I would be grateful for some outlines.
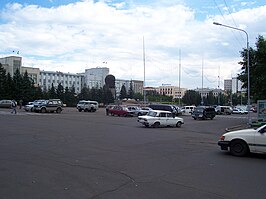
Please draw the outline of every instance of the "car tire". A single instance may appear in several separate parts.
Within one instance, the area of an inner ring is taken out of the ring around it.
[[[180,121],[176,123],[176,127],[180,128],[182,125],[182,123]]]
[[[56,111],[56,113],[60,114],[62,110],[61,108],[57,108]]]
[[[79,112],[83,111],[81,110],[83,109],[78,109]]]
[[[148,129],[149,125],[150,124],[145,124],[145,128],[146,126]]]
[[[155,122],[153,125],[154,128],[158,128],[160,125],[160,123],[159,122]]]
[[[40,110],[41,113],[46,113],[46,109],[45,108],[41,108],[41,112]]]
[[[248,154],[249,152],[249,148],[248,146],[244,141],[240,140],[233,140],[232,142],[231,140],[230,147],[230,152],[232,155],[242,157]]]

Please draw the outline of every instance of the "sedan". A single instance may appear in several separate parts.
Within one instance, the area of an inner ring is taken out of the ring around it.
[[[11,108],[12,100],[1,100],[0,103],[0,108]]]
[[[183,118],[177,117],[172,113],[170,111],[152,110],[147,115],[141,116],[138,117],[138,122],[142,124],[146,127],[155,127],[153,128],[161,127],[172,126],[177,127],[181,127],[182,124],[184,124]]]
[[[233,131],[223,134],[218,142],[218,144],[221,148],[221,150],[228,150],[229,148],[230,153],[235,156],[244,156],[248,154],[249,152],[256,153],[266,153],[266,125],[264,125],[256,129],[245,129]]]
[[[129,116],[133,116],[133,112],[129,111],[129,109],[127,107],[123,106],[113,106],[108,112],[113,116],[117,115],[118,116],[125,116],[125,117]]]

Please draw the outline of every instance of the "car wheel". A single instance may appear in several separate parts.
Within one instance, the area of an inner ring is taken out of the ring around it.
[[[198,118],[194,117],[192,118],[195,120]]]
[[[46,109],[45,108],[41,108],[41,111],[39,112],[44,113],[46,112]]]
[[[149,127],[149,124],[145,124],[145,127]]]
[[[30,111],[33,112],[33,108],[31,108]]]
[[[230,153],[235,156],[239,156],[239,157],[247,155],[249,151],[249,149],[247,145],[244,141],[240,140],[233,140],[230,144]]]
[[[111,113],[111,116],[114,116],[114,113]]]
[[[180,128],[182,124],[181,122],[177,122],[176,127]]]
[[[81,110],[83,109],[78,109],[79,112],[83,111]]]
[[[159,122],[155,122],[153,125],[154,128],[158,128],[160,125],[160,123]]]
[[[214,117],[209,118],[212,120],[213,120]]]
[[[57,108],[56,113],[61,113],[62,109],[61,111],[61,108]]]

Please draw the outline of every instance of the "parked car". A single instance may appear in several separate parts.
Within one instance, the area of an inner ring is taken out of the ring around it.
[[[161,110],[168,111],[174,114],[175,115],[179,114],[177,112],[177,110],[172,106],[174,105],[160,104],[150,104],[148,107],[154,110]]]
[[[130,110],[125,106],[122,106],[117,105],[113,106],[113,107],[109,109],[109,114],[111,114],[113,116],[117,115],[118,116],[125,116],[125,117],[129,116],[133,116],[133,112],[132,111],[128,111]]]
[[[45,113],[48,112],[52,112],[61,113],[61,112],[63,109],[63,104],[61,100],[59,99],[51,99],[47,100],[43,101],[45,102],[34,104],[34,111],[37,112]]]
[[[146,115],[142,116],[138,116],[138,122],[142,124],[146,127],[153,127],[155,128],[165,126],[170,126],[181,127],[182,124],[184,124],[183,118],[177,117],[172,113],[170,111],[156,110],[152,110]]]
[[[215,108],[211,107],[201,106],[199,106],[195,108],[191,115],[193,116],[191,117],[195,119],[195,120],[199,118],[204,120],[209,118],[210,119],[212,120],[216,115],[216,113]]]
[[[227,115],[231,115],[232,113],[232,108],[229,106],[217,106],[215,109],[217,114],[219,115],[223,114]]]
[[[96,112],[94,111],[98,110],[98,102],[94,101],[86,100],[80,100],[77,105],[77,107],[76,105],[78,111],[81,112],[81,111],[88,112]]]
[[[32,113],[34,106],[34,102],[29,102],[24,106],[24,110],[28,112],[29,111],[31,111]]]
[[[0,103],[0,108],[11,108],[12,102],[12,100],[1,100]]]
[[[256,129],[245,129],[241,130],[233,131],[223,134],[218,142],[218,144],[221,148],[221,150],[228,150],[229,148],[230,153],[235,156],[244,156],[248,154],[249,152],[256,153],[266,153],[266,125],[264,125]]]
[[[133,115],[137,116],[146,115],[149,111],[150,110],[152,109],[148,107],[142,108],[141,108],[137,106],[128,106],[126,107],[130,110],[128,111],[131,111]]]
[[[233,107],[232,114],[248,114],[248,111],[246,111],[240,108],[235,107],[234,109]]]
[[[191,115],[191,114],[194,110],[196,106],[192,105],[190,106],[185,106],[181,108],[181,111],[182,115]]]

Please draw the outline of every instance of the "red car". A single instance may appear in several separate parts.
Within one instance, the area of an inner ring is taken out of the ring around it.
[[[127,107],[121,106],[113,106],[110,110],[109,108],[109,113],[113,116],[117,115],[118,116],[125,116],[125,117],[129,116],[133,116],[133,112],[129,111]]]

